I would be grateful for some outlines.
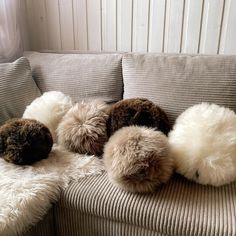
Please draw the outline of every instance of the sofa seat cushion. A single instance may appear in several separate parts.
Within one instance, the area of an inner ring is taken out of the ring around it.
[[[55,232],[54,223],[54,219],[53,208],[51,208],[41,221],[40,221],[35,225],[31,227],[24,233],[20,236],[51,236],[56,235]]]
[[[179,175],[175,175],[168,184],[162,186],[153,194],[138,194],[126,192],[115,187],[109,182],[106,174],[99,176],[85,178],[79,182],[72,182],[68,188],[63,193],[60,200],[55,209],[56,225],[58,231],[58,235],[141,235],[202,235],[236,235],[236,182],[220,187],[203,186],[189,181]]]
[[[173,124],[178,115],[186,109],[191,106],[201,102],[209,102],[228,107],[236,111],[236,56],[228,56],[218,55],[214,56],[200,55],[186,55],[150,54],[125,54],[123,60],[124,94],[124,98],[143,97],[148,98],[162,107],[167,114]]]
[[[121,61],[122,57],[122,54],[107,54],[103,53],[99,54],[88,54],[84,53],[74,54],[52,53],[26,52],[25,55],[30,61],[33,76],[38,86],[42,92],[56,90],[71,96],[74,101],[82,100],[87,98],[91,99],[95,98],[99,98],[107,102],[112,102],[120,100],[123,94],[122,65]]]

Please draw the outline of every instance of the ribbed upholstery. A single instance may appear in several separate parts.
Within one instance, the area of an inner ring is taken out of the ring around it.
[[[27,236],[35,235],[84,236],[150,236],[154,235],[167,236],[236,236],[236,182],[218,188],[200,185],[189,181],[176,174],[169,183],[161,187],[153,194],[137,194],[125,192],[115,187],[109,182],[106,174],[99,176],[85,178],[79,182],[72,182],[66,190],[62,193],[60,201],[54,206],[54,222],[47,218],[31,230]],[[125,54],[123,60],[124,92],[124,98],[139,97],[146,97],[160,105],[167,113],[172,123],[179,114],[189,106],[204,101],[212,102],[229,107],[236,110],[236,56],[205,56],[141,54]],[[26,56],[30,59],[34,76],[39,86],[42,91],[59,90],[72,96],[74,100],[89,97],[89,98],[100,97],[107,101],[115,101],[122,98],[121,54],[79,54],[74,55],[38,53],[32,53]],[[53,225],[55,232],[51,231]]]
[[[125,235],[142,236],[162,236],[166,235],[140,227],[112,220],[89,214],[80,213],[74,210],[67,210],[65,211],[61,211],[60,214],[56,214],[55,218],[58,223],[57,235],[62,236],[66,235],[75,236],[75,235],[82,236],[121,236]]]
[[[124,98],[143,97],[147,98],[160,105],[166,112],[172,124],[179,114],[192,105],[202,102],[209,102],[228,107],[236,111],[236,56],[209,56],[197,55],[193,56],[189,55],[131,54],[125,54],[123,60],[124,94]]]
[[[122,70],[121,54],[68,54],[46,53],[40,53],[35,52],[31,53],[25,53],[25,55],[30,61],[33,76],[38,86],[42,92],[56,90],[71,96],[74,101],[78,101],[87,98],[91,99],[95,98],[99,98],[107,102],[113,102],[121,99],[123,91]]]
[[[53,236],[55,235],[54,220],[53,212],[53,208],[51,209],[50,209],[48,213],[44,218],[44,219],[37,223],[38,224],[32,227],[25,233],[21,236]]]
[[[23,57],[12,63],[6,63],[0,64],[0,124],[9,119],[17,117],[21,117],[27,105],[28,105],[37,97],[41,95],[41,94],[34,81],[32,78],[30,66],[29,61]]]
[[[111,185],[105,173],[103,176],[86,178],[79,182],[73,182],[66,191],[62,194],[60,202],[56,206],[55,211],[57,235],[174,235],[172,236],[183,235],[189,236],[196,235],[219,235],[236,236],[236,182],[217,188],[208,186],[204,186],[193,183],[177,175],[167,184],[158,189],[156,193],[152,194],[137,194],[125,192]]]

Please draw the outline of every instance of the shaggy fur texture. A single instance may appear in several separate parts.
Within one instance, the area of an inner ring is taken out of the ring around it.
[[[56,135],[55,131],[58,125],[62,118],[65,114],[72,106],[72,101],[70,97],[65,95],[61,92],[55,91],[51,91],[49,92],[45,92],[41,97],[37,98],[28,106],[27,107],[23,115],[23,118],[35,119],[41,122],[47,126],[50,130],[53,137],[54,142],[57,142]]]
[[[95,100],[93,101],[82,102],[75,105],[71,108],[63,118],[61,122],[58,127],[57,132],[59,144],[63,146],[67,149],[71,151],[83,154],[101,155],[103,151],[103,147],[107,139],[106,123],[108,118],[108,115],[106,111],[107,105],[101,101]]]
[[[172,164],[172,160],[169,155],[169,146],[167,137],[162,133],[149,128],[133,126],[122,128],[116,132],[110,138],[104,149],[104,163],[110,179],[117,186],[125,190],[133,192],[147,192],[154,191],[159,185],[168,181],[171,176],[173,168]]]
[[[50,132],[48,128],[44,125],[36,120],[24,119],[15,119],[7,122],[0,127],[0,157],[9,162],[20,165],[32,164],[34,162],[47,158],[49,153],[51,150],[53,143],[52,137]]]
[[[101,161],[93,156],[88,156],[71,153],[66,151],[55,145],[54,146],[48,158],[36,163],[31,166],[20,166],[5,162],[4,160],[0,159],[0,235],[4,236],[23,235],[23,232],[36,223],[41,220],[51,207],[54,202],[59,199],[62,190],[67,187],[71,180],[77,180],[86,176],[100,174],[103,172],[103,166]]]
[[[167,135],[170,130],[170,126],[168,118],[164,111],[159,107],[149,100],[145,99],[135,98],[137,99],[128,99],[122,100],[116,103],[111,107],[110,112],[109,119],[107,125],[108,135],[112,135],[115,131],[123,127],[128,126],[135,125],[142,126],[151,127],[162,132]]]
[[[188,109],[179,116],[174,127],[173,131],[170,132],[169,137],[169,141],[171,146],[171,150],[174,160],[177,172],[192,180],[202,184],[207,184],[217,186],[226,184],[236,179],[236,115],[232,110],[212,104],[203,103],[194,106]]]

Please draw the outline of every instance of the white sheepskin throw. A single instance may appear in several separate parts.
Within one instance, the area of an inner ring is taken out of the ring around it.
[[[19,166],[6,162],[2,159],[0,159],[0,235],[8,236],[20,235],[33,225],[43,218],[53,203],[59,198],[61,190],[65,188],[71,180],[77,180],[80,178],[90,175],[101,174],[104,168],[100,160],[93,156],[88,156],[70,153],[54,145],[53,149],[48,158],[36,163],[32,166]]]
[[[85,154],[96,155],[98,156],[102,154],[104,145],[107,140],[107,129],[106,123],[108,118],[107,109],[107,104],[100,100],[85,101],[75,104],[66,114],[63,118],[59,125],[57,129],[58,143],[63,146],[70,151],[76,152],[81,154]]]
[[[169,180],[172,174],[173,170],[172,160],[169,154],[169,146],[167,137],[162,132],[154,130],[150,128],[134,126],[127,127],[124,127],[115,132],[110,138],[104,149],[104,163],[110,180],[117,186],[127,191],[136,192],[150,192],[155,190],[159,186]]]
[[[72,101],[70,97],[65,95],[61,92],[57,91],[49,91],[51,92],[46,92],[41,96],[37,98],[28,106],[27,106],[22,118],[35,119],[39,121],[48,127],[53,137],[54,142],[57,142],[55,131],[58,126],[58,125],[62,118],[65,114],[72,106]]]
[[[181,114],[176,121],[173,130],[169,134],[169,141],[177,172],[183,175],[187,178],[203,184],[218,186],[229,183],[232,181],[236,180],[236,115],[232,110],[213,104],[203,103],[191,107]]]

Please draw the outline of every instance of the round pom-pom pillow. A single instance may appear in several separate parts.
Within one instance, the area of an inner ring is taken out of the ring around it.
[[[202,184],[206,184],[210,185],[219,186],[230,182],[236,180],[236,115],[232,110],[213,104],[203,103],[191,107],[181,114],[177,119],[173,129],[169,134],[169,141],[173,158],[177,172],[183,175],[187,178]]]
[[[9,162],[20,165],[26,165],[31,164],[42,159],[47,158],[51,150],[53,144],[53,140],[50,132],[48,128],[43,124],[35,120],[25,119],[14,119],[8,121],[0,127],[0,157]]]
[[[107,140],[107,135],[106,124],[108,117],[107,111],[107,106],[104,102],[97,100],[92,101],[85,101],[74,105],[66,114],[63,118],[59,125],[57,129],[58,143],[63,146],[68,150],[74,152],[82,154],[88,154],[100,156],[103,152],[104,145]]]
[[[58,91],[49,91],[51,92],[46,92],[41,96],[37,98],[28,106],[27,106],[25,111],[23,115],[23,118],[33,119],[37,120],[41,122],[49,128],[53,137],[54,142],[57,142],[56,135],[56,129],[58,125],[62,118],[65,114],[72,106],[72,101],[70,97]]]
[[[107,127],[109,136],[111,135],[117,130],[123,127],[128,126],[134,125],[150,127],[163,132],[166,135],[170,130],[170,126],[168,118],[164,111],[159,107],[152,102],[147,99],[136,98],[134,99],[128,99],[122,100],[118,102],[111,106],[110,111]]]
[[[114,133],[104,147],[104,154],[103,156],[104,162],[110,181],[119,187],[127,191],[136,192],[150,192],[155,190],[160,185],[168,181],[172,174],[173,169],[172,162],[169,152],[168,138],[160,131],[156,131],[150,128],[134,126],[127,127],[124,127]]]

